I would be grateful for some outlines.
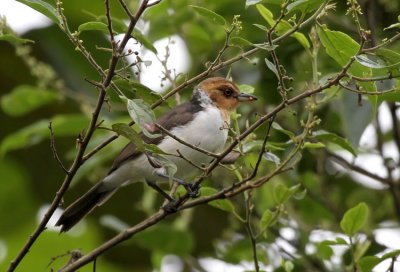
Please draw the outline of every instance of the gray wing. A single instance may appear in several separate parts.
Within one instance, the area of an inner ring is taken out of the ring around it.
[[[184,125],[193,120],[195,114],[203,109],[199,104],[190,102],[186,102],[178,106],[172,110],[168,112],[159,118],[156,123],[168,130],[172,130],[175,126],[176,127]],[[125,146],[121,152],[114,161],[109,173],[110,174],[126,162],[133,159],[141,154],[137,149],[134,143],[130,142]],[[145,143],[150,144],[158,144],[164,139],[164,135],[156,138],[149,138],[142,134],[141,135]],[[158,128],[155,127],[153,133],[157,134],[161,134]]]

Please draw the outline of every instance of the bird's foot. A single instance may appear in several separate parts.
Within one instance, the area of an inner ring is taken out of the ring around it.
[[[162,207],[163,210],[168,213],[173,213],[177,212],[177,207],[178,201],[174,199],[172,200],[171,200],[166,204],[163,206]]]
[[[200,186],[196,184],[184,183],[186,184],[182,184],[186,190],[188,194],[191,198],[196,198],[200,196]]]

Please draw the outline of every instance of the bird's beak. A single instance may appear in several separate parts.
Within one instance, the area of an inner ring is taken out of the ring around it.
[[[254,101],[259,99],[255,96],[248,94],[244,93],[240,93],[237,97],[238,101],[242,102],[249,101]]]

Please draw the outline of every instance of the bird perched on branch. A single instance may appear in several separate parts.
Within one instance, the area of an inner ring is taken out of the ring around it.
[[[144,142],[157,145],[161,150],[170,155],[163,155],[177,166],[177,171],[172,179],[185,187],[188,193],[193,197],[197,195],[198,188],[194,188],[182,179],[193,173],[196,169],[195,165],[200,165],[209,162],[214,158],[201,151],[206,151],[211,153],[220,152],[223,148],[227,139],[230,120],[230,114],[241,102],[258,100],[255,96],[249,94],[241,93],[235,83],[220,77],[213,77],[203,81],[194,88],[191,100],[176,107],[162,116],[153,124],[149,125],[149,130],[153,133],[160,133],[160,137],[150,138],[143,136]],[[67,231],[95,208],[105,202],[121,186],[131,182],[144,181],[173,203],[174,199],[165,192],[155,182],[170,179],[167,169],[148,153],[139,151],[135,144],[131,142],[118,155],[106,177],[95,185],[86,193],[65,209],[55,226],[61,226],[61,232]]]

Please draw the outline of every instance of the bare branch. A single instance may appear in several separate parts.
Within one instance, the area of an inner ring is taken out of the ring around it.
[[[67,175],[69,175],[69,171],[68,171],[59,157],[56,149],[55,144],[54,133],[52,127],[52,122],[49,122],[49,127],[48,125],[50,132],[50,145],[53,155],[53,156],[57,161],[60,166],[64,171]]]

